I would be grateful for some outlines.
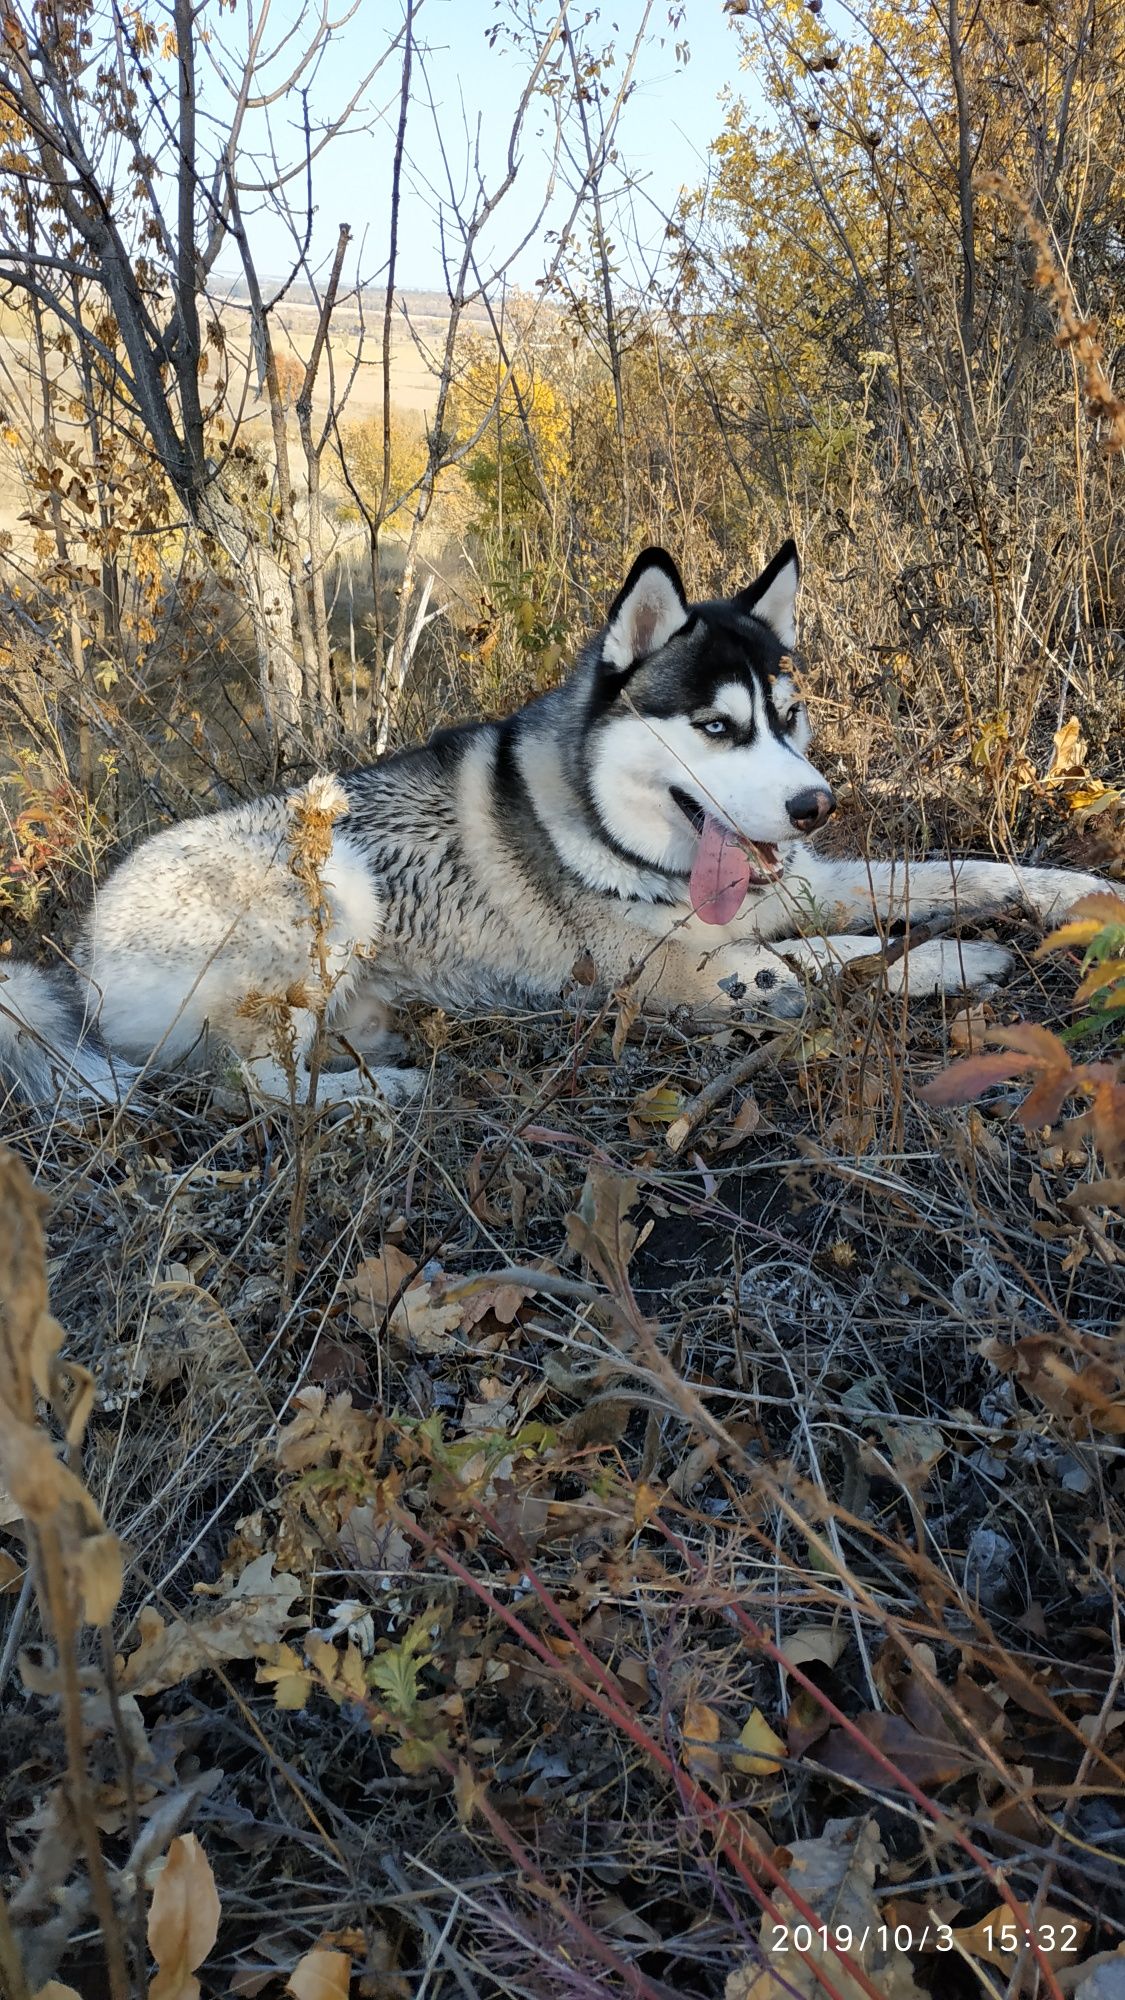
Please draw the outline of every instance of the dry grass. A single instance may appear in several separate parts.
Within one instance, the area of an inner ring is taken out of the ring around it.
[[[869,1908],[917,1935],[937,1920],[964,1934],[997,1905],[1042,1903],[1083,1942],[1060,1967],[1122,1938],[1117,1541],[1123,1401],[1119,1218],[1075,1205],[1073,1189],[1097,1170],[1007,1123],[1004,1106],[936,1120],[916,1100],[948,1046],[936,1006],[910,1016],[865,989],[822,997],[803,1041],[764,1039],[762,1065],[672,1153],[665,1132],[699,1088],[745,1059],[746,1038],[636,1023],[614,1043],[613,1018],[418,1023],[434,1067],[429,1097],[385,1127],[363,1115],[238,1118],[184,1092],[101,1128],[10,1116],[9,1133],[48,1191],[52,1307],[99,1387],[80,1459],[86,1487],[126,1551],[125,1589],[114,1625],[118,1727],[99,1692],[109,1659],[81,1642],[88,1795],[121,1914],[120,1948],[137,1979],[129,1849],[154,1856],[190,1824],[214,1873],[223,1919],[202,1974],[206,1991],[269,1991],[314,1946],[350,1954],[369,1994],[722,1994],[777,1897],[791,1847],[839,1817],[872,1823],[885,1849]],[[102,1962],[43,1669],[17,1668],[9,1645],[3,1728],[9,1887],[32,1992],[59,1969],[87,1988]],[[1072,979],[1031,963],[988,1012],[1062,1020]],[[980,1960],[912,1949],[919,1991],[978,1994]],[[34,1659],[39,1619],[19,1597],[19,1543],[8,1529],[8,1609]],[[738,1737],[755,1710],[781,1739],[758,1773]],[[272,1582],[250,1610],[230,1589],[261,1558]],[[851,1991],[904,1992],[869,1953]],[[1095,1359],[1106,1394],[1097,1407],[1066,1386]]]

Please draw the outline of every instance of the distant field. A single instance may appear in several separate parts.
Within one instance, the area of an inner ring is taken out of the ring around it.
[[[382,301],[377,297],[364,301],[362,316],[353,299],[345,302],[334,319],[330,351],[322,361],[314,396],[314,411],[325,412],[330,394],[344,398],[343,422],[362,423],[375,417],[382,405]],[[439,293],[406,293],[396,303],[392,359],[392,405],[402,412],[422,416],[433,408],[437,376],[448,324],[448,304]],[[34,355],[29,334],[21,332],[18,314],[8,307],[0,318],[0,431],[10,425],[20,432],[39,419],[40,399],[28,369]],[[298,297],[287,299],[272,317],[277,352],[303,366],[308,360],[317,322],[316,307]],[[32,531],[20,517],[29,507],[25,486],[12,450],[0,447],[0,530],[11,533],[17,552],[31,549]],[[222,308],[221,319],[232,360],[231,377],[233,394],[240,400],[249,348],[249,323],[246,309],[233,299]],[[242,413],[243,424],[252,437],[268,427],[268,409],[251,376],[251,391]],[[486,317],[479,311],[466,314],[465,325],[475,332],[488,332]],[[78,389],[72,370],[63,369],[59,377],[65,388]]]
[[[432,408],[448,322],[448,305],[437,293],[405,294],[396,303],[392,355],[393,404],[402,411],[424,413]],[[331,359],[337,395],[348,384],[347,416],[353,421],[362,420],[382,406],[382,301],[365,302],[362,318],[353,301],[345,303],[333,320]],[[318,315],[313,305],[288,299],[276,318],[275,337],[278,355],[287,353],[303,365],[309,358]],[[245,309],[232,302],[223,310],[223,326],[232,351],[244,359],[248,343],[248,321]],[[326,408],[331,379],[322,363],[313,406]],[[468,314],[465,324],[479,332],[488,331],[484,314]]]

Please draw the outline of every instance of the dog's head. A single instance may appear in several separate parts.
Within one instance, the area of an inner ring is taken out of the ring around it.
[[[716,923],[728,922],[748,895],[763,890],[783,872],[778,847],[820,827],[835,808],[831,788],[805,754],[812,736],[790,651],[796,640],[795,608],[800,569],[796,546],[788,540],[758,578],[730,599],[688,604],[676,565],[662,549],[649,549],[637,558],[611,610],[596,659],[589,746],[590,789],[599,818],[615,845],[653,866],[691,878],[692,900],[701,917]]]

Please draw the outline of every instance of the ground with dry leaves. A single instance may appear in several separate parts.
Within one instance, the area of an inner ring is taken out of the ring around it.
[[[0,1864],[26,1992],[205,1994],[440,1996],[625,1994],[775,2000],[784,1994],[1121,1996],[1124,1711],[1118,1594],[1125,1397],[1119,1221],[1094,1151],[1075,1138],[1070,1151],[1013,1119],[1023,1087],[967,1111],[927,1110],[918,1089],[998,1024],[1066,1022],[1074,970],[1030,961],[1015,989],[971,1008],[899,1010],[868,984],[820,995],[802,1033],[645,1024],[623,1009],[534,1022],[415,1023],[431,1090],[407,1112],[275,1115],[180,1094],[111,1123],[13,1122],[9,1135],[43,1187],[53,1336],[47,1341],[19,1168],[5,1166],[7,1339],[6,1466],[69,1429],[67,1489],[10,1485],[0,1543],[5,1685],[0,1735]],[[30,1520],[54,1631],[23,1592],[23,1519]]]

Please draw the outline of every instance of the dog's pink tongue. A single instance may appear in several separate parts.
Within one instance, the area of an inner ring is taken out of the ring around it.
[[[741,907],[749,888],[749,859],[742,844],[720,823],[707,815],[690,878],[691,901],[697,916],[707,924],[720,925],[731,921]]]

